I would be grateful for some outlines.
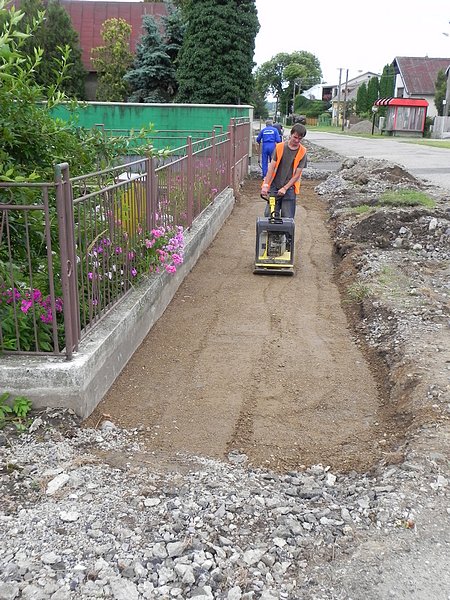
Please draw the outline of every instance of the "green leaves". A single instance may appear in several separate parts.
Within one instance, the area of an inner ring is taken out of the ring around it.
[[[24,396],[19,396],[15,397],[11,405],[11,395],[9,392],[5,392],[0,395],[0,428],[3,428],[7,422],[12,422],[20,433],[21,432],[25,431],[28,424],[28,420],[27,418],[32,408],[32,404],[30,400]]]
[[[193,103],[220,103],[233,104],[249,102],[253,89],[253,78],[252,73],[255,38],[259,28],[259,24],[254,0],[228,0],[218,3],[213,0],[198,0],[187,5],[186,16],[188,23],[180,58],[177,74],[179,85],[178,101]]]
[[[102,26],[101,33],[105,45],[92,49],[91,54],[91,59],[98,73],[98,85],[96,94],[97,100],[111,102],[119,102],[126,101],[129,90],[129,84],[124,80],[124,76],[131,65],[133,60],[133,56],[129,49],[131,30],[131,26],[123,19],[112,18],[105,21]]]

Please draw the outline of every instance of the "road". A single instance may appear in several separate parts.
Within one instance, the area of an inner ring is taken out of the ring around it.
[[[420,145],[409,140],[396,138],[365,138],[308,130],[307,139],[313,143],[347,157],[361,157],[377,159],[386,159],[402,165],[415,176],[428,181],[437,186],[450,190],[450,149]]]

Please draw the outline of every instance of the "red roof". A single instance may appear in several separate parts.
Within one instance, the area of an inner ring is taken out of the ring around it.
[[[162,2],[127,2],[79,0],[61,0],[61,4],[66,10],[71,18],[72,24],[79,36],[80,46],[82,50],[82,61],[87,70],[91,72],[95,71],[90,61],[91,49],[99,46],[103,46],[104,42],[100,33],[102,24],[109,18],[121,18],[127,21],[132,26],[130,46],[131,51],[134,52],[142,34],[142,16],[148,14],[159,18],[167,13],[166,5]]]
[[[374,104],[376,106],[405,106],[424,107],[428,107],[429,103],[425,99],[417,98],[403,98],[392,97],[388,98],[381,98],[377,100]]]
[[[393,62],[395,72],[400,74],[404,84],[406,93],[410,96],[429,96],[435,94],[435,84],[439,70],[446,71],[450,64],[450,58],[409,57],[396,57]]]

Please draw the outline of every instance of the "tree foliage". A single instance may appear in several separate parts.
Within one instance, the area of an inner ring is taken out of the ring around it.
[[[166,45],[165,50],[169,56],[174,66],[177,68],[179,60],[179,55],[184,39],[186,31],[186,23],[183,18],[181,9],[177,7],[172,3],[168,1],[167,5],[168,13],[161,18],[164,26],[164,40]]]
[[[250,103],[254,108],[254,116],[257,118],[266,119],[269,115],[266,103],[265,96],[264,92],[258,87],[256,80],[254,82],[253,91],[250,97]]]
[[[378,77],[372,77],[369,81],[367,87],[367,97],[368,109],[369,111],[379,97],[379,81]]]
[[[104,42],[104,46],[93,48],[91,52],[91,59],[98,73],[98,85],[96,93],[97,100],[111,102],[120,102],[126,100],[130,91],[128,82],[125,81],[124,76],[130,68],[133,62],[133,56],[130,50],[131,26],[128,22],[123,19],[110,18],[104,22],[101,29],[101,35]]]
[[[357,93],[355,109],[357,115],[363,115],[367,114],[367,113],[370,108],[368,102],[368,91],[367,86],[364,81],[357,89]]]
[[[254,65],[253,58],[256,35],[259,29],[255,0],[191,0],[185,7],[185,14],[188,24],[184,41],[180,54],[180,60],[177,74],[179,85],[178,100],[182,102],[199,103],[223,103],[232,104],[249,102],[253,88],[252,70]]]
[[[434,102],[439,116],[444,116],[444,101],[446,97],[447,82],[445,73],[443,70],[439,70],[437,74],[435,85],[435,91]]]
[[[276,98],[278,104],[285,105],[288,100],[293,97],[294,85],[298,86],[298,92],[300,93],[305,90],[321,81],[322,73],[319,60],[311,53],[304,51],[297,51],[292,53],[280,53],[274,56],[271,60],[264,63],[256,70],[256,78],[257,84],[266,96],[271,95]]]
[[[131,90],[129,100],[135,102],[167,102],[173,100],[178,88],[176,77],[176,67],[178,54],[182,44],[184,32],[184,28],[179,9],[169,8],[169,14],[163,18],[165,29],[163,36],[154,18],[149,15],[143,15],[143,28],[145,32],[137,46],[133,68],[125,74],[124,79],[129,83]]]
[[[61,57],[54,59],[52,64],[55,74],[55,82],[48,87],[36,83],[35,73],[43,59],[43,51],[37,47],[32,57],[24,52],[25,44],[42,23],[45,14],[41,12],[23,29],[24,12],[11,7],[6,9],[6,0],[0,0],[0,181],[53,180],[55,163],[68,161],[73,175],[92,172],[100,166],[105,167],[114,162],[118,155],[126,154],[128,146],[133,145],[138,137],[144,138],[150,130],[144,130],[129,138],[104,138],[99,129],[86,130],[78,127],[73,123],[54,118],[51,111],[58,104],[69,100],[60,87],[65,78],[70,60],[70,47],[61,48]],[[142,152],[150,152],[149,148],[142,144]],[[75,108],[78,102],[72,101]]]
[[[60,49],[61,57],[52,63],[55,73],[54,83],[48,88],[36,82],[35,74],[43,59],[43,51],[36,47],[32,55],[26,54],[24,49],[31,36],[42,25],[44,13],[40,12],[24,26],[23,21],[25,16],[23,12],[14,8],[5,9],[5,0],[0,0],[0,130],[2,134],[0,138],[0,181],[20,181],[24,179],[52,179],[54,162],[69,160],[76,155],[78,164],[82,167],[85,161],[89,161],[88,150],[76,134],[66,124],[51,118],[50,109],[67,98],[60,88],[67,71],[70,53],[70,48]]]
[[[384,98],[393,97],[395,92],[395,72],[394,68],[392,64],[386,64],[383,69],[379,84],[379,97]]]
[[[36,67],[34,76],[38,84],[48,87],[55,83],[57,76],[55,69],[55,60],[59,59],[61,55],[59,48],[67,46],[70,48],[70,61],[67,66],[64,79],[60,84],[60,88],[70,97],[81,99],[85,98],[84,84],[87,73],[82,63],[78,35],[72,25],[70,17],[58,0],[51,0],[45,3],[41,0],[23,0],[20,4],[20,10],[25,14],[19,25],[19,31],[25,32],[37,18],[39,12],[44,12],[44,17],[34,31],[32,36],[26,37],[22,50],[27,56],[33,56],[36,48],[40,48],[43,54],[40,63]]]

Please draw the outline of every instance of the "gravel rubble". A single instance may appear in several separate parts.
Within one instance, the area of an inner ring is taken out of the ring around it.
[[[392,419],[412,421],[426,410],[428,418],[415,421],[398,452],[386,452],[386,459],[366,473],[333,473],[327,465],[301,466],[297,472],[280,473],[252,467],[245,455],[232,451],[224,462],[189,455],[163,456],[146,450],[141,429],[126,431],[106,419],[96,428],[83,428],[72,411],[51,409],[34,412],[31,427],[21,436],[8,426],[0,434],[0,600],[30,599],[55,600],[106,598],[121,600],[161,599],[292,600],[379,600],[390,599],[448,600],[450,596],[450,513],[449,422],[450,409],[449,284],[448,269],[450,228],[448,199],[428,188],[437,200],[436,210],[400,209],[359,216],[348,210],[364,202],[375,204],[380,192],[392,187],[423,188],[424,184],[386,161],[344,160],[309,145],[310,164],[304,175],[321,181],[316,190],[328,205],[337,251],[353,281],[371,290],[360,301],[361,318],[358,326],[366,344],[384,358],[390,369],[392,398],[404,398]],[[342,170],[326,169],[326,163],[342,163]]]
[[[0,567],[0,599],[7,600],[18,598],[62,600],[72,598],[111,598],[127,600],[145,598],[247,599],[338,598],[339,579],[331,589],[316,576],[321,564],[339,563],[364,539],[379,535],[408,538],[421,528],[421,510],[432,501],[450,506],[448,477],[441,474],[442,457],[410,454],[402,464],[377,469],[371,474],[333,474],[327,466],[317,465],[284,475],[250,467],[245,455],[231,452],[226,463],[193,456],[179,456],[183,469],[168,470],[158,457],[148,453],[139,440],[140,430],[124,431],[105,420],[99,430],[78,428],[71,412],[48,409],[35,418],[34,433],[11,437],[3,447],[1,470],[2,497]],[[48,419],[74,422],[65,432],[47,424]],[[121,457],[120,466],[111,466],[117,457]]]

